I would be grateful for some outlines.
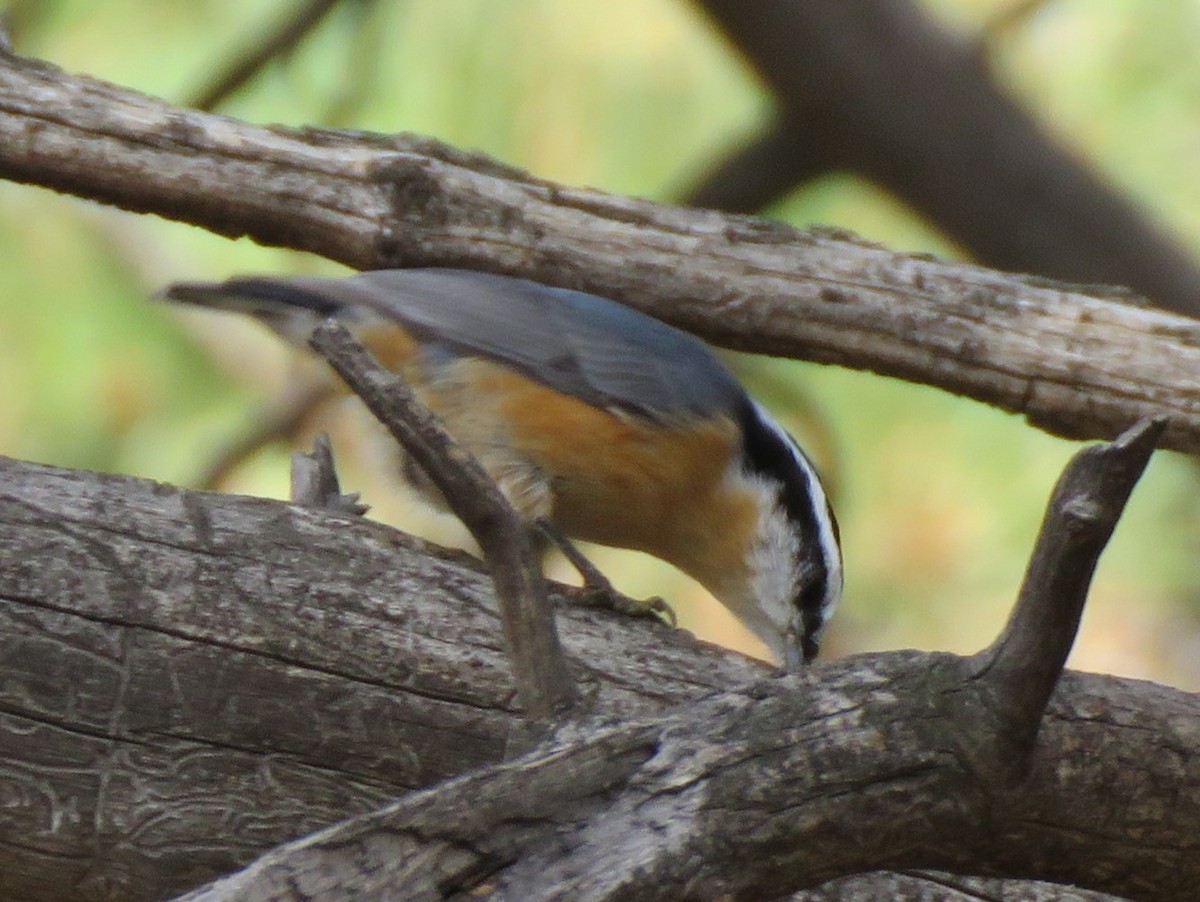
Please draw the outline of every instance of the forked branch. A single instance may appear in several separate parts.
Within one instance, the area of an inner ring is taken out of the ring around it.
[[[1079,741],[1063,736],[1071,701],[1061,702],[1040,755],[1033,742],[1071,642],[1094,565],[1165,424],[1139,422],[1112,444],[1085,449],[1069,464],[1055,492],[1012,621],[994,646],[972,658],[912,653],[860,657],[718,693],[641,721],[579,724],[576,731],[499,767],[473,772],[270,852],[250,868],[200,889],[188,899],[272,898],[334,886],[346,894],[389,892],[403,898],[559,899],[773,898],[862,870],[864,858],[877,868],[930,868],[1083,884],[1110,893],[1185,900],[1199,874],[1194,838],[1166,822],[1148,832],[1135,815],[1131,833],[1097,842],[1089,823],[1106,804],[1083,791],[1070,807],[1055,802],[1059,783],[1104,761],[1123,769],[1130,748],[1092,735],[1085,762],[1060,762]],[[1147,741],[1178,743],[1179,731]],[[996,742],[1014,732],[1018,742]]]

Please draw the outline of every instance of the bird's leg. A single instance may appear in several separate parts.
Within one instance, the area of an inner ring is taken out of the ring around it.
[[[554,523],[544,516],[535,521],[537,529],[561,551],[571,565],[579,572],[584,582],[584,604],[596,607],[603,607],[631,617],[665,620],[673,627],[677,624],[675,613],[666,601],[657,596],[642,600],[632,598],[617,591],[608,579],[575,545]]]

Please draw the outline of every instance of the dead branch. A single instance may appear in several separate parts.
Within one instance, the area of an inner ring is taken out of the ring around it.
[[[1024,902],[1124,902],[1112,895],[1037,881],[1023,881],[1018,884],[994,878],[965,877],[942,872],[926,871],[922,872],[880,872],[843,878],[827,883],[817,890],[800,892],[791,897],[790,902],[879,902],[883,900],[922,900],[926,902]]]
[[[340,323],[328,319],[314,332],[311,342],[433,482],[452,510],[479,544],[491,571],[500,607],[505,639],[523,707],[532,721],[544,721],[567,714],[580,700],[561,647],[539,559],[525,523],[476,460],[450,437],[434,414],[423,406],[404,382],[380,366]]]
[[[0,781],[21,789],[0,828],[0,894],[32,898],[157,897],[238,865],[276,843],[357,813],[362,817],[320,832],[209,893],[289,876],[299,880],[335,878],[354,890],[403,879],[401,895],[491,887],[497,898],[536,898],[554,883],[583,897],[776,894],[869,868],[930,868],[1071,882],[1138,898],[1186,899],[1200,876],[1194,830],[1200,789],[1196,696],[1133,681],[1068,673],[1062,678],[1020,781],[995,736],[1007,713],[993,705],[972,658],[910,652],[861,656],[784,679],[668,629],[592,611],[564,610],[566,651],[586,670],[600,720],[514,761],[499,765],[509,733],[519,724],[487,579],[465,555],[440,556],[380,525],[254,499],[186,492],[141,481],[0,462],[0,546],[13,552],[0,577]],[[430,789],[377,808],[406,787]]]
[[[503,757],[513,734],[525,735],[488,574],[474,557],[437,549],[371,521],[241,496],[192,492],[130,478],[62,470],[0,458],[0,787],[6,805],[0,823],[0,899],[159,899],[241,866],[272,846]],[[556,586],[553,598],[563,605],[564,643],[598,712],[633,718],[766,672],[766,666],[695,641],[682,632],[644,622],[628,630],[622,617],[562,602],[573,590]]]
[[[425,138],[259,127],[180,108],[28,60],[3,56],[0,60],[0,176],[194,223],[218,232],[313,251],[359,268],[438,264],[512,273],[614,297],[726,346],[863,368],[940,387],[1023,414],[1040,427],[1068,436],[1110,438],[1128,423],[1145,416],[1168,416],[1164,447],[1200,451],[1200,388],[1189,375],[1200,369],[1200,323],[1134,306],[1111,295],[1081,293],[1070,286],[898,254],[827,232],[803,232],[776,223],[671,207],[549,183]]]
[[[1088,447],[1076,454],[1056,485],[1015,606],[1008,623],[994,644],[976,656],[977,675],[994,708],[1006,716],[998,743],[1013,748],[1012,764],[1020,770],[1032,747],[1048,701],[1074,643],[1094,569],[1166,424],[1162,421],[1144,420],[1128,430],[1111,444]]]

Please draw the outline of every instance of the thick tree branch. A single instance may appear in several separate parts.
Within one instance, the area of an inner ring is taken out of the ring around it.
[[[489,577],[476,558],[436,549],[373,522],[253,498],[184,491],[146,481],[24,464],[0,458],[0,791],[6,801],[0,824],[0,898],[62,900],[77,898],[158,899],[240,866],[269,847],[503,757],[513,734],[526,737]],[[567,651],[577,663],[596,712],[633,718],[769,671],[767,666],[692,640],[685,633],[642,621],[629,630],[623,617],[572,605],[572,589],[556,586]]]
[[[287,897],[289,889],[348,885],[350,895],[388,887],[408,898],[448,898],[467,893],[512,900],[581,899],[769,898],[852,871],[863,854],[886,867],[930,865],[1089,883],[1136,898],[1191,899],[1196,866],[1186,863],[1187,875],[1163,873],[1162,865],[1182,864],[1182,854],[1156,846],[1165,833],[1113,842],[1110,801],[1099,797],[1076,801],[1085,811],[1051,813],[1042,800],[1083,787],[1052,786],[1047,766],[1066,771],[1084,765],[1080,752],[1062,755],[1075,730],[1053,721],[1031,779],[994,796],[977,764],[979,736],[960,715],[969,675],[948,657],[910,653],[834,664],[809,684],[774,679],[700,700],[664,718],[586,732],[574,740],[439,786],[276,850],[252,867],[195,894],[197,900]],[[1092,765],[1126,767],[1125,753],[1092,738],[1086,750]],[[1196,850],[1184,820],[1171,817],[1171,842]],[[1094,817],[1104,811],[1108,826],[1100,842],[1077,815]],[[1063,681],[1069,696],[1081,692],[1079,676]],[[345,861],[356,862],[350,884],[345,883]],[[861,752],[864,747],[890,750],[883,758]],[[1139,801],[1138,821],[1151,811]]]
[[[567,713],[579,703],[579,696],[561,648],[541,566],[526,525],[476,460],[455,443],[435,416],[417,400],[408,385],[377,364],[342,324],[329,319],[316,329],[310,341],[435,484],[453,513],[462,521],[480,546],[491,571],[500,606],[505,638],[523,708],[534,722]]]
[[[0,461],[0,545],[12,553],[0,576],[0,777],[16,794],[0,830],[0,896],[61,899],[107,891],[129,899],[158,897],[233,866],[284,839],[374,808],[404,787],[423,787],[502,758],[508,734],[519,723],[487,580],[465,556],[440,556],[382,526],[255,499],[186,492],[123,477],[95,476]],[[910,652],[852,658],[793,677],[758,679],[766,670],[660,627],[590,611],[563,610],[565,643],[575,661],[586,662],[601,723],[579,727],[558,746],[445,784],[305,842],[302,874],[336,873],[350,881],[394,879],[441,893],[486,884],[515,898],[534,898],[557,878],[567,895],[670,897],[701,887],[760,897],[871,867],[925,867],[1070,881],[1137,898],[1188,899],[1199,878],[1200,763],[1194,726],[1200,719],[1198,697],[1135,681],[1067,673],[1056,691],[1024,780],[1017,784],[994,742],[997,721],[970,659]]]
[[[1200,266],[1140,210],[1101,179],[1082,159],[1055,143],[1034,118],[996,87],[974,42],[949,33],[913,0],[853,0],[841,3],[807,3],[800,0],[697,0],[777,97],[792,134],[802,133],[792,166],[781,169],[777,189],[811,174],[813,158],[824,157],[829,167],[854,172],[896,194],[988,266],[1075,281],[1128,285],[1166,308],[1200,316]]]
[[[178,108],[27,60],[0,57],[0,176],[202,225],[215,231],[313,251],[359,268],[439,264],[513,273],[611,296],[727,346],[863,368],[940,387],[1024,414],[1038,426],[1069,436],[1110,438],[1131,421],[1156,414],[1170,418],[1163,447],[1200,452],[1200,387],[1190,375],[1200,369],[1200,324],[1052,283],[898,254],[827,232],[802,232],[776,223],[659,205],[541,181],[482,157],[463,154],[429,139],[263,128]]]
[[[828,883],[814,891],[803,891],[792,896],[790,902],[880,902],[884,900],[920,900],[924,902],[1126,902],[1117,896],[1037,881],[1006,881],[995,878],[966,877],[937,871],[916,872],[880,872],[843,878]]]

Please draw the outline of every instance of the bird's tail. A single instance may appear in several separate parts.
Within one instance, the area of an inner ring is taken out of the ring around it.
[[[336,315],[344,305],[322,290],[322,279],[289,279],[266,277],[237,277],[221,283],[181,282],[172,284],[157,294],[157,298],[185,304],[259,315],[264,311],[290,307],[305,310],[319,317]]]
[[[172,284],[155,295],[157,299],[188,305],[251,315],[289,340],[303,343],[323,318],[342,315],[346,309],[345,303],[332,297],[325,289],[325,279],[313,278],[237,277],[221,283],[181,282]]]

